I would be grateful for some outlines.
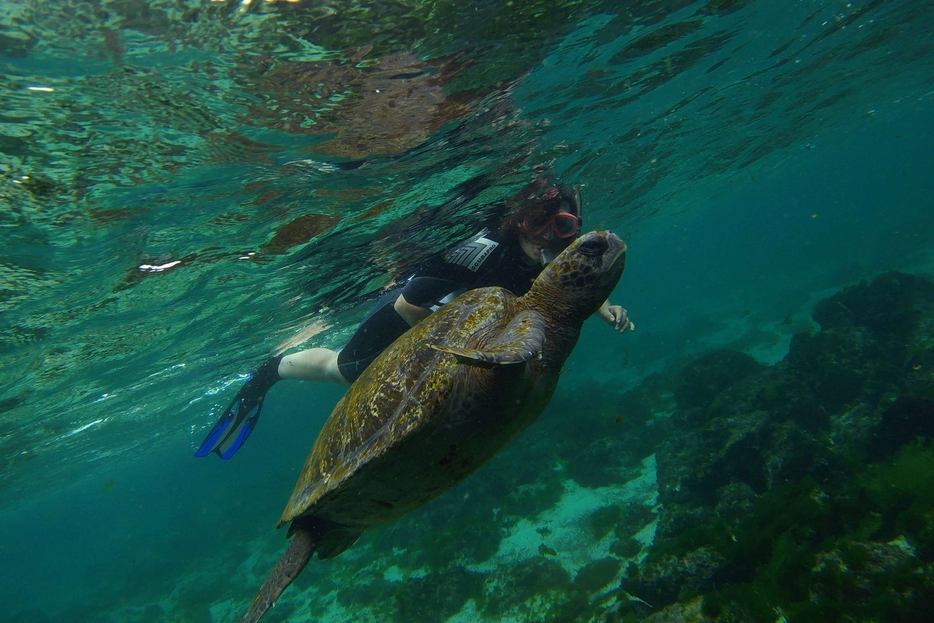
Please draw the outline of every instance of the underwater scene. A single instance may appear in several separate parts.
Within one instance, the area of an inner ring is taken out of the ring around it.
[[[934,622],[934,4],[925,0],[373,0],[2,0],[0,18],[0,620],[21,623],[320,623]],[[472,308],[459,297],[415,324],[405,304],[421,270],[453,264],[474,271],[496,253],[514,252],[527,281],[478,283],[519,290]],[[354,383],[293,381],[304,352],[327,356],[329,381],[350,381],[345,363],[365,328],[388,318],[398,332],[373,331],[392,345]],[[311,499],[289,494],[313,473],[322,477]],[[319,433],[333,441],[303,466]],[[532,224],[529,214],[553,203],[561,206]],[[256,613],[269,579],[280,588]],[[418,426],[436,416],[449,418],[424,434]],[[371,436],[370,419],[396,418]],[[395,397],[394,382],[416,388]]]

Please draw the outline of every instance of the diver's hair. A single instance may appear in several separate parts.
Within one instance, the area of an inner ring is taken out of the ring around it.
[[[517,241],[520,230],[518,225],[529,215],[535,213],[544,213],[547,217],[557,213],[566,207],[581,219],[580,196],[578,186],[566,187],[558,185],[548,186],[546,178],[541,178],[525,186],[520,192],[505,201],[505,212],[509,215],[502,222],[499,232],[499,239],[504,243],[512,243]],[[554,249],[562,250],[571,244],[578,235],[563,239],[557,238],[548,246]]]

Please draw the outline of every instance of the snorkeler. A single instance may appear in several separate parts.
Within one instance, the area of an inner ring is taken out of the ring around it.
[[[441,256],[427,262],[402,287],[391,290],[378,301],[346,345],[338,351],[322,348],[312,348],[290,354],[271,357],[254,372],[239,391],[194,455],[200,457],[213,453],[228,460],[243,445],[255,426],[261,411],[265,395],[274,384],[283,379],[351,384],[385,348],[435,309],[465,290],[498,285],[518,296],[524,295],[543,268],[579,235],[582,219],[579,187],[563,189],[541,179],[529,185],[515,197],[520,207],[495,230],[485,229]],[[619,332],[635,329],[625,309],[606,300],[596,314]]]

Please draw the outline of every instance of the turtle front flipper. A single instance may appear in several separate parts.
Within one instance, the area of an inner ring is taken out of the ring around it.
[[[487,368],[499,365],[523,363],[541,356],[545,335],[545,321],[536,311],[524,310],[516,315],[506,326],[502,332],[481,349],[450,347],[432,344],[427,345],[436,350],[454,355],[460,363]]]
[[[359,535],[358,531],[349,531],[342,526],[318,517],[311,516],[296,519],[290,527],[289,533],[292,539],[287,549],[263,583],[256,597],[240,623],[256,623],[276,601],[282,593],[302,571],[317,550],[321,559],[333,557],[354,543]]]

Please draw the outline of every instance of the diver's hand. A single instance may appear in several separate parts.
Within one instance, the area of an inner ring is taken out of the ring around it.
[[[598,315],[618,332],[622,333],[628,330],[634,332],[635,326],[629,319],[627,310],[618,305],[610,305],[607,300],[598,311]]]

